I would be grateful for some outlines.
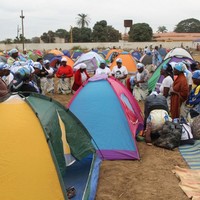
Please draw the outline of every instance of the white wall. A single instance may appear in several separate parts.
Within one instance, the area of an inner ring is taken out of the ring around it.
[[[80,48],[89,50],[93,48],[102,48],[104,49],[110,47],[108,48],[112,48],[114,45],[116,48],[129,49],[143,48],[146,46],[152,45],[153,47],[157,45],[158,47],[161,43],[163,47],[168,48],[180,47],[182,43],[184,47],[188,46],[190,48],[196,48],[196,44],[198,43],[189,42],[135,42],[119,41],[121,42],[111,43],[37,43],[25,44],[25,48],[28,50],[31,50],[35,49],[42,50],[55,49],[55,48],[64,50],[65,49],[69,50],[73,48],[74,47],[80,46]],[[0,50],[9,50],[16,47],[20,50],[22,50],[22,44],[10,44],[4,45],[6,44],[0,44]]]

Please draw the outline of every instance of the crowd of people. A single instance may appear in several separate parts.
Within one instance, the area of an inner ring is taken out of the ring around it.
[[[24,96],[28,96],[32,92],[40,93],[44,95],[49,93],[68,94],[72,94],[80,88],[91,76],[86,70],[87,66],[85,63],[81,63],[75,72],[72,67],[68,65],[68,60],[64,57],[60,60],[58,67],[50,67],[50,60],[43,60],[43,58],[38,58],[36,63],[29,59],[25,61],[20,61],[17,49],[13,49],[9,52],[9,56],[6,63],[0,62],[0,78],[11,92],[21,92]],[[167,100],[168,112],[167,120],[173,119],[172,120],[182,117],[192,120],[200,114],[200,69],[199,69],[198,63],[177,62],[173,66],[169,63],[162,65],[161,74],[164,78],[157,91],[150,91],[155,95],[161,95]],[[109,77],[111,76],[115,78],[127,87],[132,93],[136,100],[145,102],[148,96],[151,95],[148,89],[148,83],[151,73],[143,63],[139,62],[137,64],[137,72],[132,76],[128,77],[128,71],[121,58],[116,58],[116,65],[111,70],[105,61],[101,61],[99,66],[94,73],[96,75],[105,74]],[[164,55],[162,50],[163,46],[152,48],[145,46],[143,53],[146,54],[152,53],[152,67],[154,70],[159,66],[163,59]],[[145,125],[148,120],[147,126],[145,126],[144,133],[149,133],[149,127],[152,127],[152,120],[147,116],[145,117]],[[166,118],[166,112],[160,111],[156,112],[157,118]],[[151,142],[149,134],[147,134],[146,142]],[[151,112],[151,118],[155,113]]]

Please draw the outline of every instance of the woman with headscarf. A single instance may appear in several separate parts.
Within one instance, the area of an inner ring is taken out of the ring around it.
[[[135,76],[134,79],[134,83],[135,85],[133,89],[133,96],[135,96],[136,100],[139,101],[145,101],[148,94],[148,82],[149,74],[148,70],[144,68],[144,64],[140,63],[137,64],[137,69],[138,71]]]
[[[190,109],[190,117],[192,118],[197,117],[200,113],[200,70],[196,70],[193,74],[192,78],[193,82],[195,85],[195,86],[191,91],[187,101],[186,104]]]
[[[99,68],[96,69],[95,74],[96,75],[107,74],[105,75],[111,76],[111,70],[107,67],[106,62],[107,61],[101,61],[100,64]]]
[[[169,64],[165,65],[164,64],[161,70],[161,75],[163,75],[165,77],[162,82],[159,89],[161,96],[162,94],[165,98],[166,97],[169,108],[170,108],[170,89],[172,88],[173,82],[173,70],[171,65]]]
[[[71,66],[67,65],[67,60],[66,58],[62,58],[61,61],[61,65],[58,69],[56,73],[56,75],[59,79],[58,88],[58,93],[67,94],[71,93],[72,92],[71,89],[71,78],[73,75],[73,71]]]
[[[89,79],[89,76],[87,72],[86,71],[86,65],[85,63],[81,63],[80,66],[80,68],[75,72],[74,77],[74,82],[72,88],[73,91],[77,91],[82,84],[87,80]]]
[[[13,49],[8,52],[9,56],[7,60],[7,65],[8,63],[11,67],[15,61],[19,61],[18,54],[18,50],[14,48],[15,49]]]
[[[187,100],[189,93],[189,88],[186,77],[185,78],[184,71],[184,66],[182,62],[178,62],[180,63],[175,64],[174,69],[174,75],[176,76],[172,87],[171,96],[171,107],[170,105],[171,115],[172,119],[179,118],[180,116],[180,109],[182,104]]]
[[[34,84],[31,80],[32,77],[31,74],[30,70],[26,67],[24,66],[22,67],[21,67],[15,72],[14,77],[13,84],[11,88],[11,91],[14,92],[23,92],[24,97],[25,96],[29,96],[31,92],[38,93],[40,92],[39,89],[36,84]]]
[[[54,70],[51,66],[50,68],[50,61],[48,60],[44,60],[44,68],[46,72],[47,70],[48,74],[46,76],[46,92],[49,93],[54,93]]]

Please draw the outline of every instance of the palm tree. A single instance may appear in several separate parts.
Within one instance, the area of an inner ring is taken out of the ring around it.
[[[85,14],[81,13],[83,14],[78,14],[77,21],[77,25],[82,28],[84,28],[84,27],[89,25],[90,21],[90,19],[87,14]]]
[[[166,33],[167,32],[167,28],[164,26],[159,26],[157,32],[160,33]]]

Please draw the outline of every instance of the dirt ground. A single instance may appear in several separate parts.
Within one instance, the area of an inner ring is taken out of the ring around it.
[[[144,142],[137,142],[137,146],[140,154],[140,160],[116,161],[103,161],[100,169],[100,173],[96,197],[96,200],[188,200],[187,196],[184,193],[179,186],[179,181],[176,177],[172,172],[175,166],[186,168],[189,168],[176,148],[174,151],[167,150],[153,146],[149,146]],[[72,96],[73,95],[50,95],[55,99],[62,103],[63,105],[67,105]],[[194,52],[193,56],[196,60],[200,61],[200,52]],[[142,110],[143,110],[143,105],[140,105]]]

